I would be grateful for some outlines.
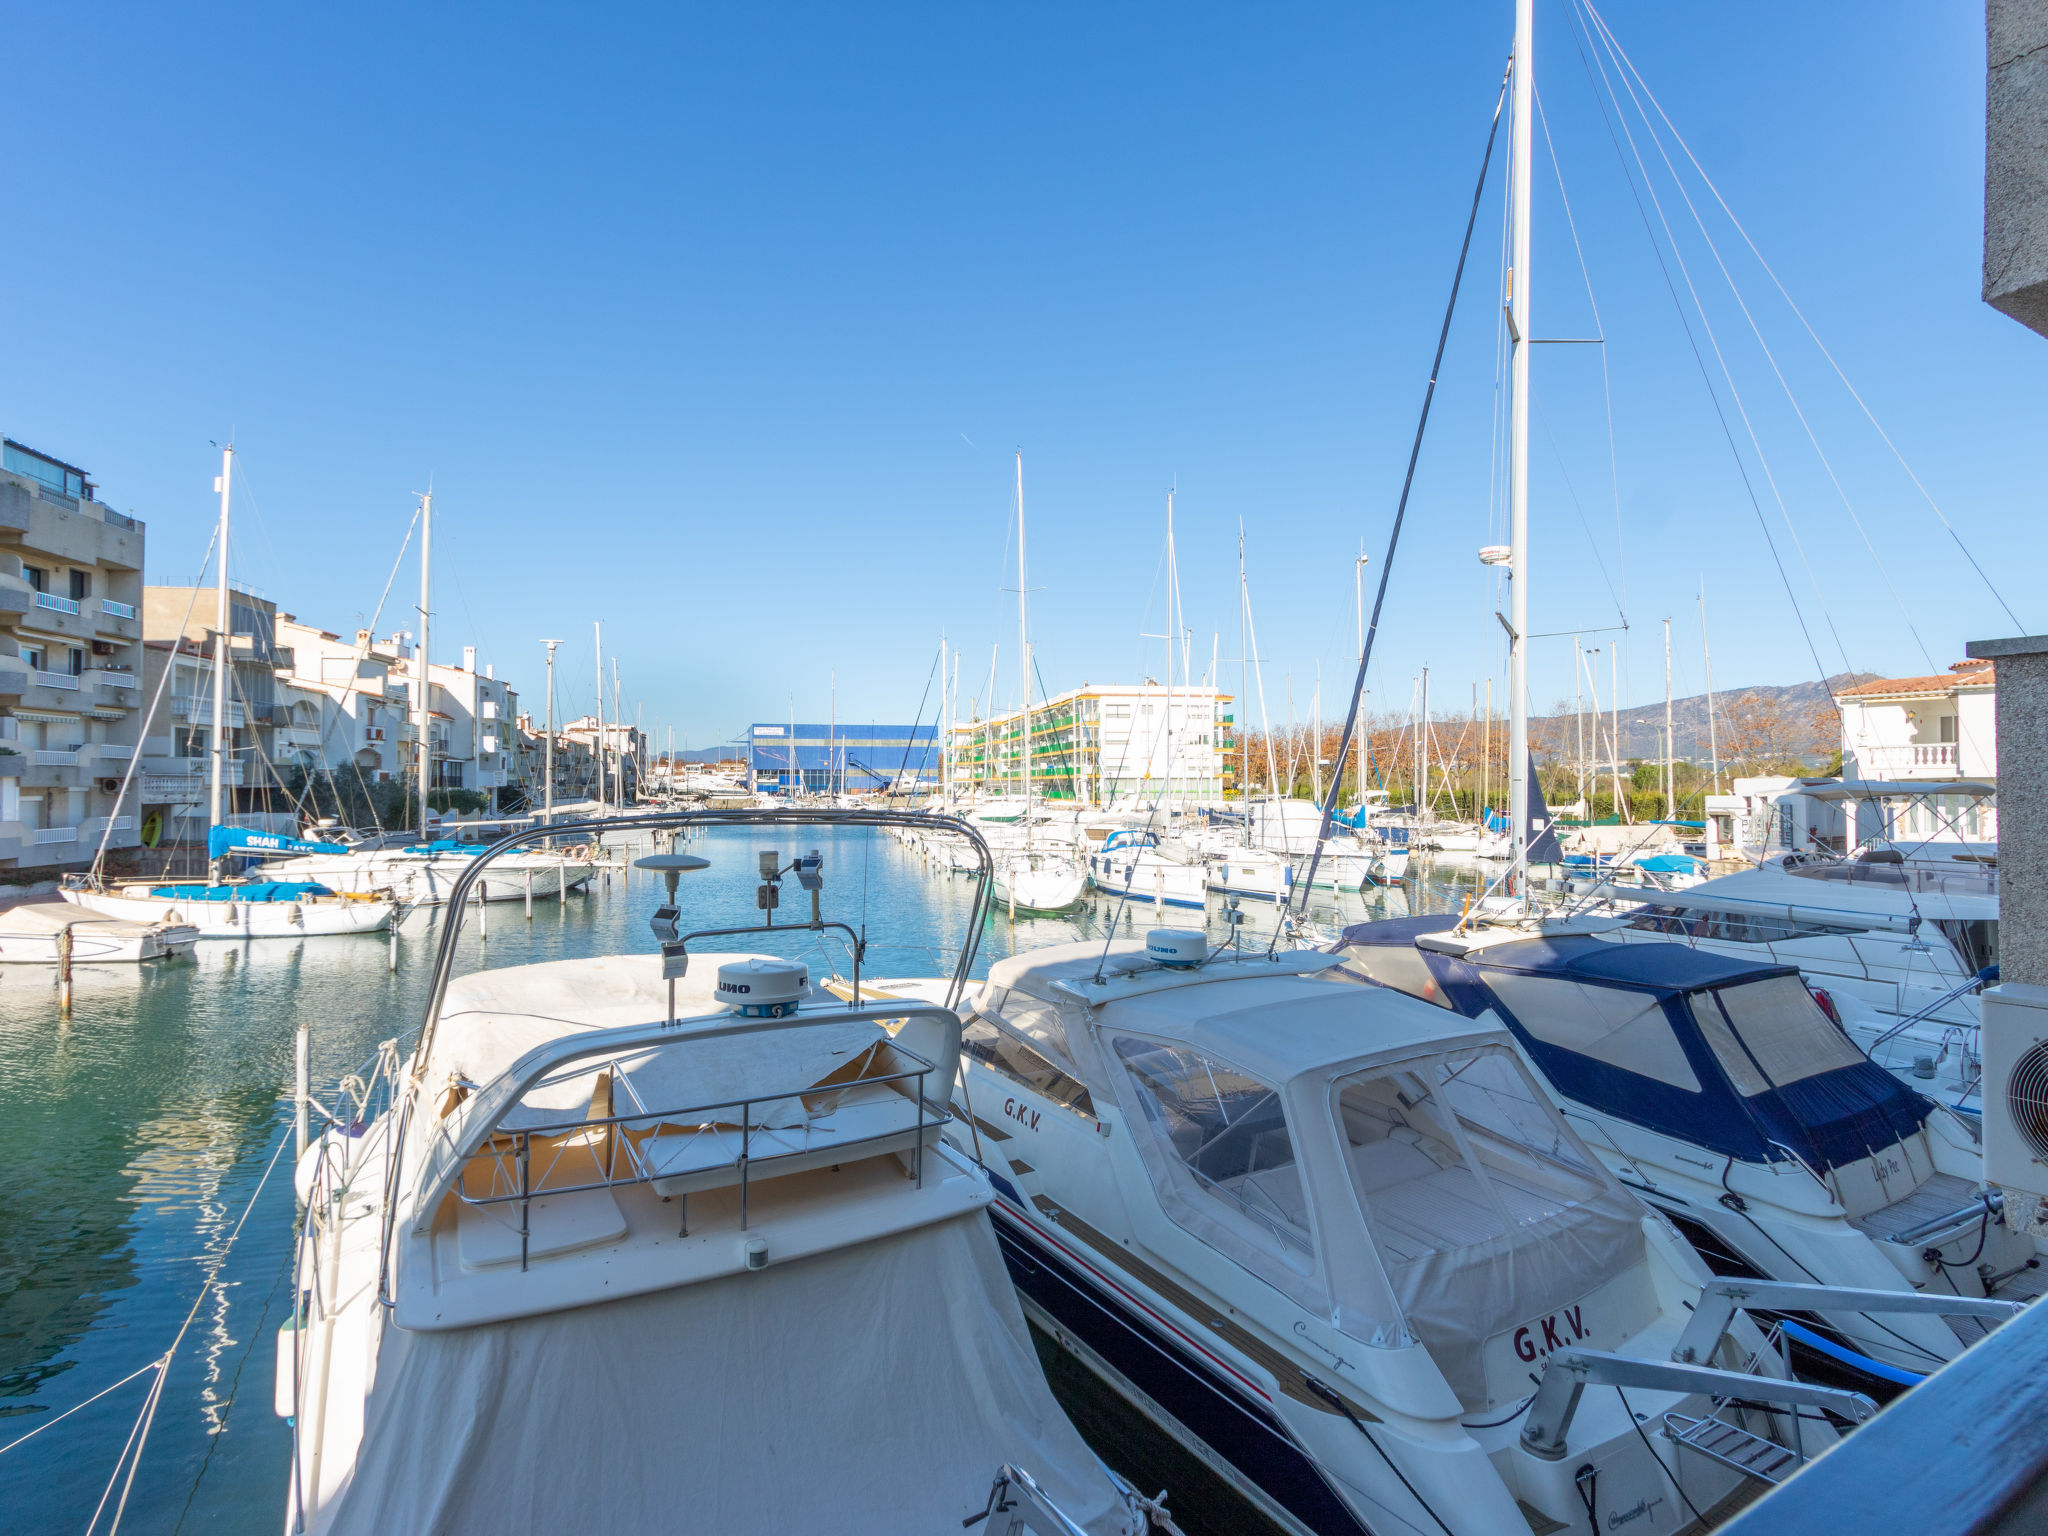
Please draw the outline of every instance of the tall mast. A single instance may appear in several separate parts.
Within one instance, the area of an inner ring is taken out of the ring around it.
[[[1699,604],[1705,674],[1705,682],[1710,741],[1710,793],[1719,794],[1718,781],[1719,771],[1717,730],[1714,715],[1714,701],[1711,674],[1711,652],[1708,638],[1704,592],[1704,580],[1702,576],[1699,598]]]
[[[1356,640],[1358,665],[1363,667],[1363,627],[1362,582],[1363,571],[1369,560],[1361,541],[1361,549],[1354,566]],[[1366,753],[1361,746],[1366,735],[1365,721],[1360,721],[1361,748],[1356,755],[1356,802],[1361,809],[1364,805],[1367,786]]]
[[[1175,735],[1173,725],[1174,694],[1173,690],[1174,656],[1179,644],[1179,623],[1176,605],[1177,573],[1174,533],[1174,491],[1169,489],[1167,501],[1167,642],[1165,706],[1166,760],[1163,793],[1170,800],[1172,793],[1172,777],[1175,765]]]
[[[553,762],[555,735],[554,700],[554,674],[555,650],[562,640],[550,639],[541,641],[547,648],[546,708],[544,815],[544,823],[552,824],[554,803]]]
[[[1244,534],[1241,521],[1238,548],[1240,587],[1240,629],[1241,675],[1238,711],[1248,713],[1249,690],[1248,597],[1244,557]],[[1238,722],[1238,729],[1241,758],[1240,802],[1244,815],[1244,844],[1249,847],[1252,841],[1250,797],[1249,746],[1248,732],[1244,727],[1249,722]]]
[[[431,773],[429,638],[431,579],[431,491],[422,495],[421,591],[419,609],[419,637],[415,668],[418,687],[415,715],[416,719],[419,805],[419,830],[422,841],[426,841]]]
[[[1664,635],[1665,675],[1664,774],[1666,797],[1666,821],[1675,820],[1675,786],[1673,762],[1675,747],[1673,735],[1673,714],[1671,668],[1670,621],[1667,617],[1663,622]]]
[[[1529,761],[1526,658],[1529,574],[1528,521],[1528,451],[1531,254],[1531,212],[1533,97],[1533,0],[1516,0],[1510,167],[1512,210],[1511,266],[1509,271],[1508,322],[1512,350],[1509,472],[1510,532],[1510,609],[1508,786],[1511,818],[1512,893],[1526,898],[1529,843]]]
[[[601,810],[608,809],[609,802],[606,790],[606,746],[604,724],[604,700],[605,696],[603,658],[601,642],[601,621],[593,621],[596,662],[596,720],[595,749],[598,797]],[[792,726],[792,754],[794,754],[794,731]]]
[[[1027,622],[1027,591],[1025,555],[1025,510],[1020,450],[1016,456],[1016,475],[1020,648],[1020,718],[1023,737],[1022,780],[1025,805],[1024,822],[1026,843],[1031,841],[1030,807],[1032,760],[1030,712],[1030,670]]]
[[[225,766],[226,677],[232,651],[228,578],[230,499],[234,450],[231,444],[222,449],[222,470],[216,485],[220,498],[217,573],[217,609],[213,656],[213,694],[209,756],[210,762],[209,817],[211,826],[222,825]],[[219,861],[209,860],[209,882],[218,881]]]

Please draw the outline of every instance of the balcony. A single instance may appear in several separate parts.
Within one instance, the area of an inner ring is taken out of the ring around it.
[[[74,827],[38,828],[30,834],[30,840],[33,845],[40,846],[76,843],[78,839],[78,829]]]
[[[1936,743],[1872,747],[1853,749],[1849,754],[1855,763],[1858,777],[1868,780],[1946,779],[1956,777],[1961,771],[1958,743]]]
[[[34,675],[36,685],[62,691],[77,691],[81,685],[80,677],[73,674],[37,670]]]
[[[66,614],[75,615],[80,614],[80,603],[76,600],[45,592],[36,591],[33,600],[35,608]]]
[[[37,748],[31,751],[30,756],[34,765],[39,767],[52,766],[74,766],[78,761],[78,748],[60,749]]]
[[[177,719],[210,722],[212,717],[212,702],[209,696],[174,694],[171,699],[171,713]],[[244,708],[240,703],[231,701],[225,704],[225,722],[231,728],[242,728],[246,723]]]
[[[137,616],[137,611],[132,605],[103,598],[100,603],[101,612],[110,617],[133,621]]]
[[[83,828],[89,835],[96,837],[109,829],[108,819],[103,817],[94,817],[85,822]],[[116,833],[133,830],[135,824],[132,815],[123,815],[111,819],[111,830]]]
[[[202,760],[190,760],[196,765],[188,769],[174,766],[184,760],[173,759],[145,759],[141,793],[145,799],[196,798],[206,796],[210,787],[210,773]],[[243,766],[237,762],[224,765],[223,787],[239,787],[243,781]]]
[[[90,671],[88,675],[90,680],[102,687],[120,690],[134,690],[138,684],[133,670],[106,668],[97,668]]]
[[[134,757],[135,748],[131,745],[112,743],[99,743],[93,745],[92,751],[96,759],[103,762],[128,762]]]

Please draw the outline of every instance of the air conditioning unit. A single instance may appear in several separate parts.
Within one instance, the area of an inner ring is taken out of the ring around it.
[[[2005,982],[1984,992],[1981,1001],[1981,1103],[1985,1178],[2004,1192],[2004,1218],[2012,1230],[2034,1236],[2048,1236],[2048,987]]]
[[[114,794],[118,793],[121,787],[122,781],[117,778],[102,778],[97,781],[97,786],[101,793]]]

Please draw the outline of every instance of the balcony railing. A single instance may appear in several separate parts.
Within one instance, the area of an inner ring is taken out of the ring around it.
[[[132,671],[108,668],[94,670],[94,679],[103,686],[119,689],[132,689],[137,686],[136,677]]]
[[[99,743],[94,746],[95,756],[102,761],[126,762],[133,757],[135,749],[132,745],[111,743]]]
[[[78,760],[77,748],[63,749],[36,748],[31,752],[32,762],[37,766],[74,766]]]
[[[102,599],[100,605],[101,611],[108,616],[133,621],[137,616],[135,606],[110,599]]]
[[[1960,771],[1958,743],[1925,743],[1899,746],[1884,746],[1853,749],[1849,755],[1854,758],[1862,778],[1877,780],[1919,777],[1951,777]]]
[[[66,691],[77,691],[80,687],[80,678],[73,674],[37,670],[36,681],[39,686]]]
[[[37,591],[34,595],[34,605],[38,608],[62,613],[75,615],[80,612],[80,603],[76,600],[49,593]]]
[[[171,699],[171,711],[175,718],[211,722],[212,699],[206,696],[174,694]],[[228,702],[225,707],[225,721],[230,728],[241,728],[246,724],[244,707],[238,702]]]
[[[78,839],[78,829],[74,827],[39,828],[31,832],[31,843],[38,846],[76,843]]]

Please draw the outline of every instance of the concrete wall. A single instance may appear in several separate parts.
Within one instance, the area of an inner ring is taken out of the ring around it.
[[[1987,0],[1987,85],[1985,231],[1983,295],[1986,302],[2037,332],[2048,336],[2048,0]]]
[[[2002,982],[2048,986],[2048,635],[1973,642],[1967,648],[1972,657],[1994,657],[1998,662],[1997,717],[1998,752],[2009,771],[1999,781],[2000,840],[1999,844],[2000,962]]]

